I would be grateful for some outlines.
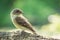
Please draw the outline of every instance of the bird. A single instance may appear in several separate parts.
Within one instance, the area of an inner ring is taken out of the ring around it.
[[[31,23],[29,22],[27,18],[23,16],[23,11],[21,9],[15,8],[17,9],[13,9],[10,14],[10,15],[12,22],[16,28],[24,30],[28,29],[28,32],[30,30],[33,34],[37,34]]]

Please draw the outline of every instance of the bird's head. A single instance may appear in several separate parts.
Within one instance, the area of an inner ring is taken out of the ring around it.
[[[13,9],[10,14],[11,18],[11,19],[15,19],[17,17],[22,15],[23,13],[24,12],[20,9],[16,8],[17,9]]]
[[[12,15],[16,15],[17,16],[23,13],[22,10],[18,9],[13,9],[11,13]]]

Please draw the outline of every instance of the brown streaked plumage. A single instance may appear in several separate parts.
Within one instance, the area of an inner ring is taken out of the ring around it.
[[[30,23],[22,14],[23,12],[22,11],[18,9],[14,9],[11,13],[10,16],[11,14],[11,18],[13,23],[17,28],[21,28],[24,29],[24,28],[28,29],[35,34],[37,34],[34,29],[32,25]]]

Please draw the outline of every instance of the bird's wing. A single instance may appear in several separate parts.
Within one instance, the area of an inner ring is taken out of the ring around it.
[[[15,19],[18,24],[27,28],[31,27],[30,26],[28,22],[27,20],[26,22],[26,19],[20,17],[16,17]]]
[[[28,29],[34,33],[35,33],[35,31],[31,24],[30,24],[26,18],[22,17],[16,17],[15,19],[17,23],[18,24]]]

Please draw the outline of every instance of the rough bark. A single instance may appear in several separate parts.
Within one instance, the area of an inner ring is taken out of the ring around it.
[[[11,32],[0,32],[0,40],[60,40],[60,39],[48,38],[46,38],[42,36],[36,34],[32,34],[24,31],[19,31],[21,30],[14,32],[15,31]]]

